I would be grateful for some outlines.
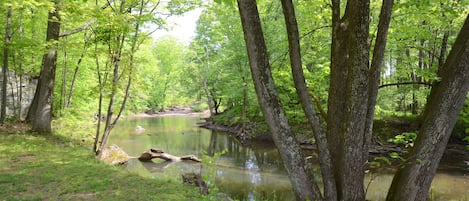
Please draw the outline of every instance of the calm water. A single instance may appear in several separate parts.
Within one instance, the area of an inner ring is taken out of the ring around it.
[[[243,200],[259,200],[263,199],[276,200],[294,200],[290,183],[276,148],[271,143],[255,143],[247,147],[240,145],[233,137],[221,132],[214,132],[202,128],[198,128],[196,124],[200,121],[198,117],[166,116],[166,117],[122,119],[113,131],[110,137],[110,144],[116,144],[126,151],[129,155],[138,157],[141,153],[151,148],[161,149],[167,153],[178,156],[193,154],[201,158],[227,150],[223,155],[216,157],[213,165],[206,165],[190,162],[171,163],[158,159],[143,163],[134,158],[130,160],[126,168],[130,171],[146,177],[182,180],[180,175],[189,172],[201,172],[213,181],[220,190],[233,198]],[[449,173],[439,173],[433,183],[431,196],[436,200],[469,200],[469,176],[464,173],[469,173],[469,165],[466,170]],[[373,178],[367,194],[368,200],[384,200],[386,192],[392,179],[392,175],[381,174],[379,175],[368,175],[365,182],[367,183]],[[146,131],[138,132],[134,129],[138,126],[142,126]]]

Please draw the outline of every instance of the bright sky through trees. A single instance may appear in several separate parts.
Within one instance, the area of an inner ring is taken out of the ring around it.
[[[196,22],[198,19],[201,13],[202,9],[200,8],[188,12],[180,16],[172,16],[168,18],[169,29],[168,31],[164,30],[159,30],[153,33],[153,38],[156,39],[160,38],[162,36],[169,35],[173,36],[177,38],[184,43],[187,44],[192,40],[193,36],[195,36]]]

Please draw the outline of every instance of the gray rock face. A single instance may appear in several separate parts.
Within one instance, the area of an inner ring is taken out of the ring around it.
[[[23,76],[20,78],[13,70],[8,72],[7,92],[6,113],[8,119],[14,117],[19,120],[24,120],[27,114],[29,108],[33,99],[36,87],[38,80],[27,76]],[[4,85],[3,84],[3,73],[0,67],[0,86]],[[2,95],[2,87],[0,87],[0,93]],[[0,100],[2,98],[0,94],[0,96]],[[1,100],[0,103],[1,106]]]

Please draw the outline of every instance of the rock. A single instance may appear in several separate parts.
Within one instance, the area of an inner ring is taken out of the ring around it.
[[[129,159],[129,155],[119,147],[116,145],[114,144],[110,146],[105,148],[104,149],[101,153],[99,157],[99,159],[108,164],[115,165],[121,164],[125,164],[127,163]]]
[[[136,125],[135,131],[138,133],[144,132],[145,131],[145,127],[144,129],[143,127],[138,125],[137,127]]]

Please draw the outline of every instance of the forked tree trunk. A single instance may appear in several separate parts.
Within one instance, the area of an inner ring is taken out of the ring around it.
[[[387,197],[387,201],[415,201],[419,200],[426,201],[430,187],[437,168],[457,119],[457,117],[460,112],[469,89],[469,14],[464,24],[439,74],[441,81],[434,84],[429,97],[423,116],[422,126],[419,131],[415,146],[408,156],[402,168],[399,169],[394,178]]]
[[[369,0],[363,0],[347,1],[347,4],[344,17],[340,16],[340,0],[333,0],[333,26],[332,41],[331,64],[331,75],[328,104],[328,142],[331,149],[333,165],[338,195],[338,200],[365,200],[364,186],[363,182],[366,162],[368,158],[367,142],[371,135],[368,131],[367,121],[366,117],[368,112],[369,68]]]
[[[255,0],[238,0],[238,5],[244,33],[244,38],[246,43],[251,71],[257,96],[266,121],[269,126],[274,142],[279,150],[281,156],[283,160],[295,193],[297,200],[323,200],[321,194],[312,174],[311,168],[306,163],[300,147],[291,129],[284,111],[280,103],[271,72],[269,61],[258,12]]]
[[[138,16],[137,14],[137,21],[134,28],[133,37],[130,42],[131,42],[129,63],[128,72],[128,78],[125,91],[125,94],[123,98],[122,103],[119,109],[117,116],[112,120],[112,118],[116,96],[120,80],[124,72],[119,73],[120,69],[120,57],[122,56],[122,52],[124,48],[124,44],[127,37],[125,33],[120,34],[117,40],[119,43],[118,48],[116,48],[113,60],[114,71],[113,75],[112,90],[106,120],[106,124],[104,132],[102,136],[101,143],[97,153],[98,155],[103,150],[106,144],[111,131],[117,123],[117,122],[123,113],[128,99],[130,95],[130,89],[132,82],[133,71],[134,65],[134,55],[138,48],[141,43],[139,40],[140,28],[140,23],[139,18],[144,15],[144,7],[147,2],[143,0],[140,1]],[[124,2],[122,2],[120,9],[120,13],[125,13],[124,6]],[[97,138],[99,135],[99,126],[98,131]]]

